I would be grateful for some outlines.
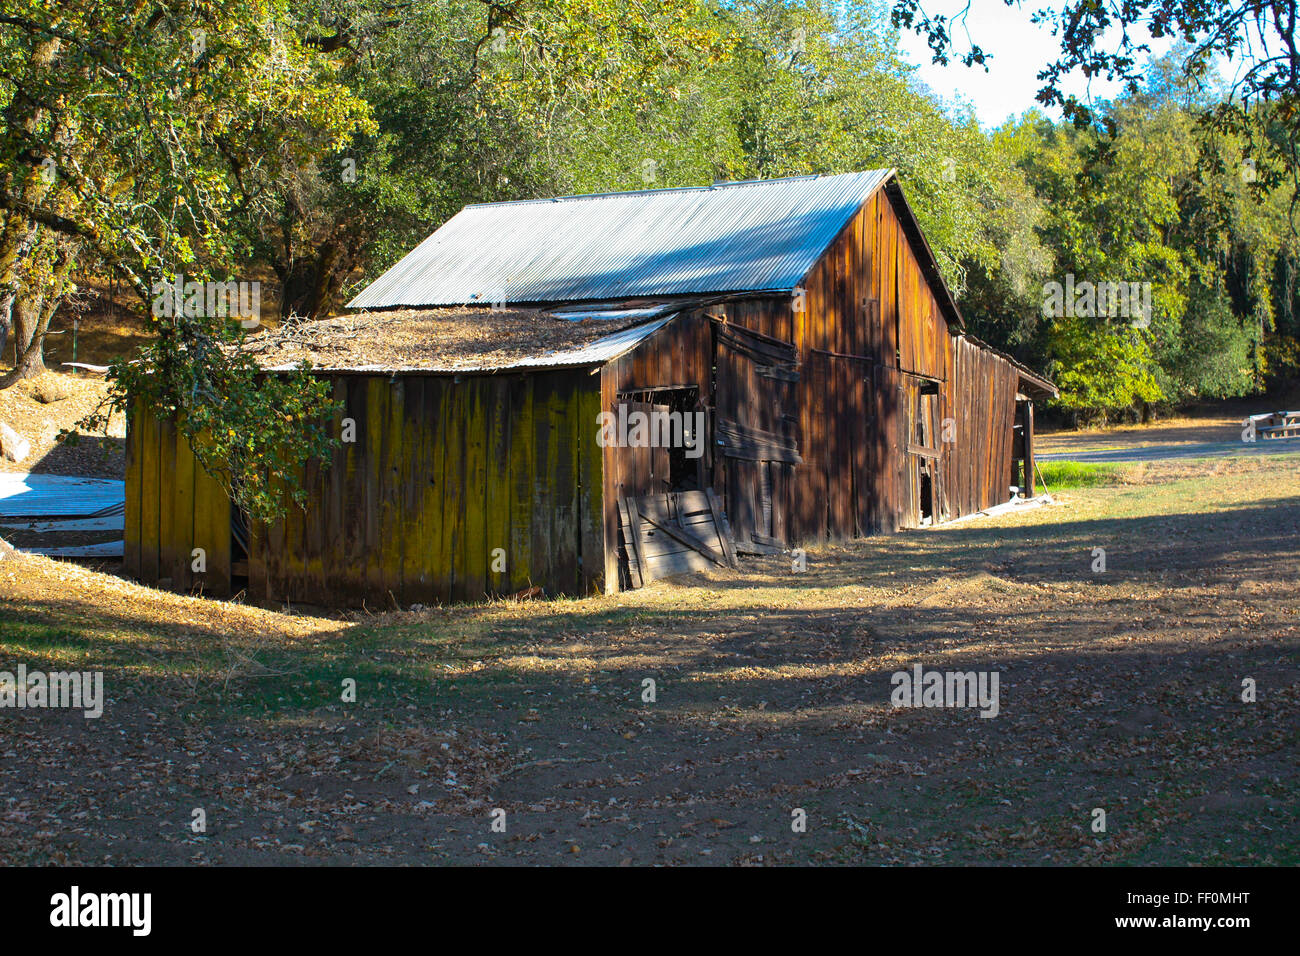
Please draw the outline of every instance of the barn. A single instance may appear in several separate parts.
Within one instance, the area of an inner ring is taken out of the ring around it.
[[[199,466],[174,424],[139,407],[129,418],[125,568],[145,583],[218,595],[244,590],[252,600],[368,607],[479,600],[486,595],[607,593],[751,554],[936,524],[1004,502],[1017,490],[1033,495],[1033,403],[1057,394],[1051,382],[963,332],[962,318],[892,169],[866,172],[467,206],[349,303],[349,315],[269,332],[253,342],[268,376],[306,359],[333,384],[340,442],[330,461],[307,464],[310,503],[268,526],[251,525]],[[190,558],[202,547],[202,571]]]

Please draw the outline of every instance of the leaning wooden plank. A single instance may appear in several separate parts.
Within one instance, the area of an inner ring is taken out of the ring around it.
[[[695,573],[706,570],[713,566],[707,558],[693,549],[686,550],[648,559],[650,570],[648,579],[654,581],[676,574]]]
[[[627,570],[628,586],[634,588],[641,587],[643,583],[640,574],[640,568],[632,541],[634,530],[624,502],[621,499],[615,503],[619,514],[620,551]]]
[[[657,558],[689,551],[699,555],[697,550],[663,533],[650,522],[642,521],[638,538],[641,558],[648,564],[652,564]],[[700,559],[706,561],[706,566],[712,564],[700,554]]]
[[[778,545],[767,544],[751,541],[736,542],[736,550],[739,554],[763,556],[777,555],[783,553],[784,549]]]
[[[793,344],[775,339],[743,327],[715,321],[718,343],[762,365],[787,365],[792,366],[797,363],[797,350]]]
[[[644,558],[641,552],[641,517],[638,511],[636,503],[633,498],[628,497],[623,499],[627,520],[627,525],[631,528],[631,533],[628,539],[632,550],[628,553],[630,559],[634,553],[641,570],[642,583],[648,583],[653,579],[647,576]]]
[[[715,525],[717,529],[719,538],[727,565],[734,569],[738,567],[738,561],[736,557],[734,543],[723,521],[721,507],[716,495],[712,488],[708,488],[705,492],[707,502]]]
[[[720,416],[716,423],[716,438],[726,446],[723,454],[729,457],[761,461],[778,461],[797,464],[803,461],[798,452],[797,442],[793,436],[780,434],[749,426],[745,426]]]

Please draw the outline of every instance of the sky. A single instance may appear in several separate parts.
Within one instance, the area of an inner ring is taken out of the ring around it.
[[[966,33],[991,56],[987,74],[982,67],[967,67],[956,61],[945,67],[931,62],[932,55],[923,37],[904,31],[900,42],[908,59],[920,68],[916,77],[943,100],[970,100],[982,125],[989,129],[1033,107],[1043,108],[1033,98],[1042,84],[1035,76],[1059,52],[1059,41],[1052,37],[1050,25],[1036,25],[1031,22],[1032,11],[1052,4],[1038,0],[1029,0],[1019,7],[1009,7],[1001,0],[970,0],[970,11],[966,19]],[[967,0],[928,0],[922,5],[931,14],[953,15],[965,5]],[[1095,99],[1104,99],[1120,93],[1120,84],[1094,80],[1090,90]],[[1082,78],[1075,78],[1065,86],[1067,91],[1082,95],[1088,89]],[[969,46],[965,35],[958,29],[953,30],[959,51]],[[1161,52],[1168,47],[1153,45],[1153,51]],[[1059,111],[1051,110],[1048,114],[1059,118]]]

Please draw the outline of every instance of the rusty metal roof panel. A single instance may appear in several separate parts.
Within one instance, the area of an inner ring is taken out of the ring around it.
[[[501,303],[545,303],[627,299],[646,296],[789,290],[795,287],[864,202],[894,174],[891,170],[718,184],[708,187],[651,190],[467,206],[351,301],[349,308],[380,308]]]

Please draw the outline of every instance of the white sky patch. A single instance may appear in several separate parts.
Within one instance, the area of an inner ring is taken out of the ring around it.
[[[955,57],[947,67],[932,62],[932,54],[924,38],[908,30],[902,31],[901,44],[906,59],[918,66],[916,77],[946,103],[970,102],[981,125],[990,129],[1033,108],[1043,109],[1034,97],[1043,84],[1036,75],[1060,54],[1059,38],[1053,37],[1050,24],[1033,24],[1030,19],[1035,10],[1056,5],[1033,0],[1019,6],[1008,6],[1001,0],[970,0],[970,10],[964,23],[951,27],[956,53],[965,52],[971,44],[979,45],[989,57],[987,73],[981,66],[966,67]],[[1081,75],[1069,77],[1063,89],[1086,100],[1089,90],[1094,101],[1111,98],[1122,92],[1121,84],[1096,77],[1089,85]],[[925,0],[924,9],[931,15],[955,16],[966,4],[966,0]],[[1170,42],[1151,42],[1153,55],[1168,52]],[[1059,120],[1059,109],[1043,110]],[[1145,30],[1139,29],[1134,35],[1149,40]]]

